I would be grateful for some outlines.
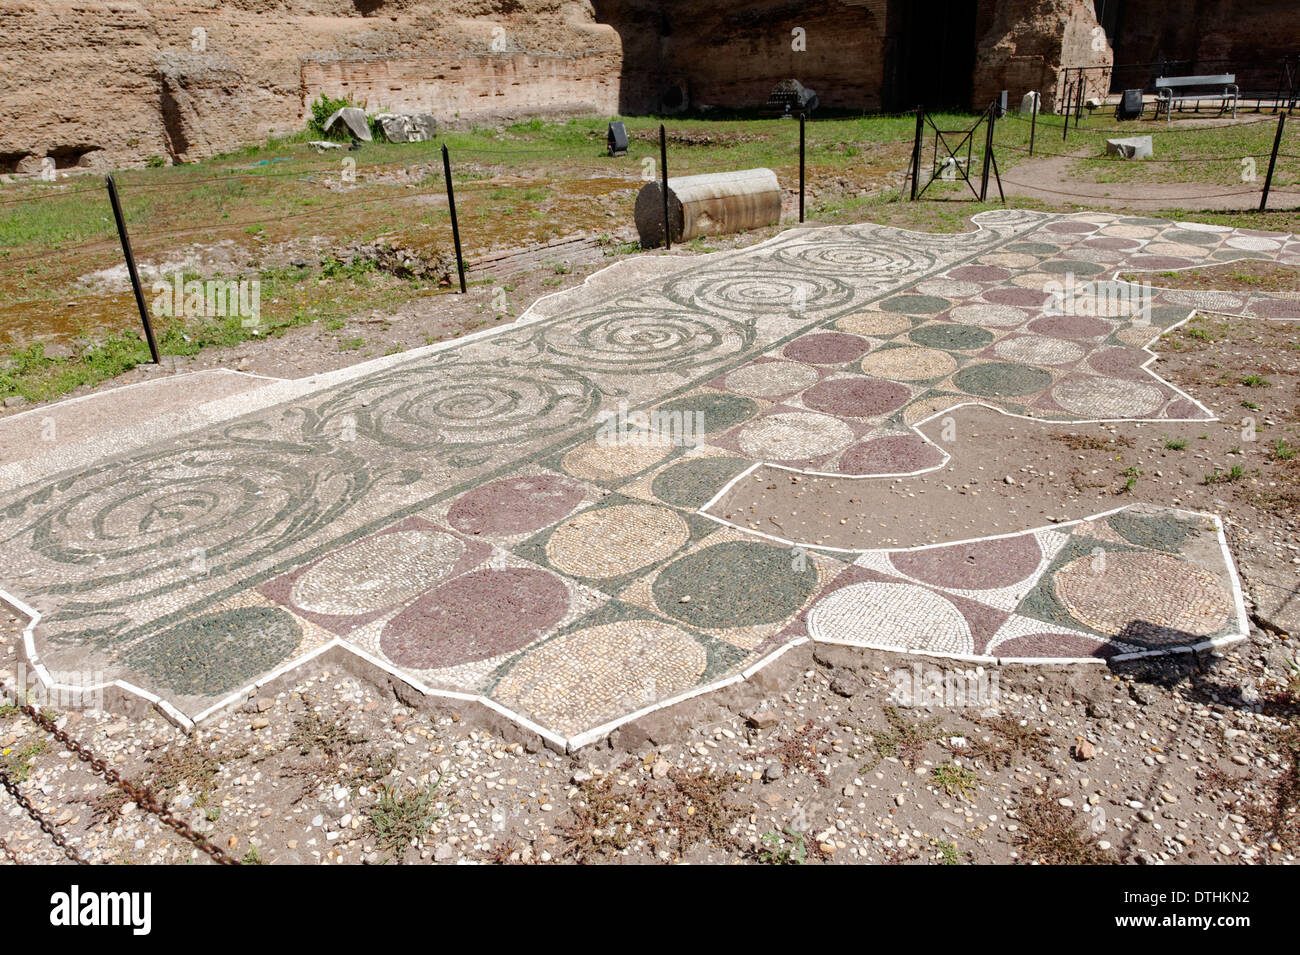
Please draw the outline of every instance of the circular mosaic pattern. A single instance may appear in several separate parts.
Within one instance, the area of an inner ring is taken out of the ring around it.
[[[971,351],[983,349],[994,340],[994,334],[977,326],[946,323],[934,323],[921,326],[912,331],[909,337],[916,344],[932,348],[946,350]]]
[[[1011,286],[1005,286],[991,289],[983,293],[983,299],[990,304],[1013,306],[1024,308],[1043,308],[1049,302],[1050,296],[1044,291]]]
[[[918,293],[926,295],[949,299],[959,299],[968,298],[980,293],[983,286],[977,283],[966,281],[939,278],[927,280],[918,284],[915,288]]]
[[[753,326],[730,317],[744,312],[731,311],[730,316],[707,315],[691,310],[617,305],[592,314],[574,317],[564,323],[548,324],[538,332],[546,352],[585,369],[643,374],[669,368],[677,370],[707,365],[742,351],[753,342]]]
[[[944,350],[919,347],[901,347],[881,350],[867,355],[860,364],[864,373],[890,379],[907,381],[932,379],[945,377],[957,369],[957,361]]]
[[[712,545],[683,557],[662,571],[654,581],[653,592],[657,606],[665,614],[692,626],[707,629],[725,629],[778,622],[798,612],[817,584],[817,574],[810,562],[799,571],[789,548],[751,542],[736,541]]]
[[[812,410],[840,417],[873,417],[887,414],[901,407],[912,396],[909,389],[894,382],[868,378],[839,378],[824,381],[807,390],[802,397],[804,405]],[[914,349],[893,349],[909,351]]]
[[[1001,358],[1015,362],[1045,365],[1060,365],[1078,361],[1085,354],[1084,349],[1075,343],[1066,340],[1036,336],[1020,336],[999,341],[993,350]]]
[[[1160,407],[1164,396],[1159,388],[1142,383],[1118,379],[1078,375],[1068,378],[1057,385],[1052,392],[1052,396],[1060,407],[1069,412],[1091,418],[1118,418],[1150,415]]]
[[[866,353],[870,346],[866,340],[857,336],[834,332],[807,335],[793,341],[784,347],[783,353],[786,358],[811,364],[842,364],[856,360]]]
[[[913,294],[904,294],[886,300],[880,303],[880,308],[884,311],[910,315],[934,314],[942,311],[950,307],[952,303],[943,297]]]
[[[660,423],[660,433],[667,431],[683,434],[688,422],[692,433],[713,433],[726,430],[752,417],[758,408],[757,404],[747,398],[719,392],[706,392],[700,394],[682,397],[658,406],[651,413]]]
[[[1005,397],[1031,395],[1042,391],[1051,385],[1052,377],[1049,372],[1021,364],[1005,362],[991,362],[970,365],[962,369],[954,376],[953,381],[956,386],[970,394],[983,397]]]
[[[1039,267],[1041,271],[1058,275],[1090,276],[1098,274],[1106,270],[1102,266],[1079,259],[1057,259],[1042,263]]]
[[[301,627],[292,614],[278,608],[246,607],[212,612],[188,619],[132,647],[125,655],[123,662],[129,669],[145,674],[157,685],[183,695],[206,696],[229,692],[247,684],[290,658],[301,640]]]
[[[331,450],[337,450],[339,435],[352,433],[387,447],[428,452],[440,446],[478,446],[555,433],[592,417],[601,399],[596,384],[568,369],[538,369],[537,375],[515,375],[493,364],[475,362],[431,366],[432,358],[366,377],[353,385],[345,386],[321,406],[311,432],[314,438],[327,441]]]
[[[840,459],[839,470],[842,474],[858,476],[913,473],[939,466],[943,461],[943,455],[937,448],[915,435],[889,435],[856,444],[849,448]]]
[[[556,522],[571,512],[586,496],[581,485],[556,476],[544,475],[530,475],[497,480],[470,490],[457,499],[447,512],[447,522],[453,529],[469,535],[505,536],[532,532]]]
[[[1251,236],[1235,236],[1226,240],[1225,245],[1232,248],[1241,250],[1262,252],[1267,251],[1275,251],[1282,247],[1282,242],[1277,239]]]
[[[1008,270],[999,266],[973,265],[955,268],[946,273],[946,277],[951,279],[981,283],[989,283],[1005,281],[1012,273]]]
[[[1184,644],[1216,633],[1230,621],[1234,602],[1212,573],[1192,564],[1167,555],[1147,553],[1107,553],[1076,559],[1057,573],[1052,583],[1057,597],[1074,619],[1102,633],[1141,645],[1158,646]]]
[[[497,686],[493,696],[507,706],[520,711],[541,724],[567,732],[576,732],[694,688],[707,667],[707,655],[703,647],[686,633],[668,624],[649,620],[631,620],[588,627],[556,637],[529,652],[512,667]]]
[[[666,469],[654,478],[651,489],[655,496],[666,503],[685,508],[693,509],[703,506],[732,478],[750,464],[746,459],[731,457],[705,457],[685,460]]]
[[[1024,323],[1028,317],[1024,311],[1016,307],[990,304],[973,304],[956,307],[951,311],[950,316],[954,321],[973,326],[1014,327]]]
[[[372,613],[399,604],[421,592],[446,575],[464,552],[464,544],[452,535],[438,532],[413,530],[382,534],[368,538],[324,558],[296,580],[290,596],[296,606],[309,612],[327,615],[355,615]]]
[[[1135,376],[1145,375],[1140,366],[1147,356],[1130,348],[1108,348],[1092,353],[1088,359],[1088,366],[1099,374],[1116,377]],[[1149,329],[1144,333],[1149,337],[1151,333]]]
[[[405,609],[385,626],[379,640],[382,651],[394,663],[416,669],[433,669],[482,660],[520,649],[557,624],[567,612],[570,592],[560,579],[544,571],[529,568],[484,569],[446,582]]]
[[[1045,227],[1045,231],[1063,234],[1088,234],[1097,230],[1098,226],[1093,223],[1075,220],[1070,220],[1050,224]]]
[[[785,316],[805,310],[828,311],[846,306],[853,300],[854,290],[837,276],[792,270],[714,267],[705,269],[690,269],[668,285],[666,293],[669,298],[682,305],[703,310],[728,320],[739,316]]]
[[[741,395],[755,397],[777,397],[800,391],[816,382],[820,376],[817,370],[805,364],[787,361],[770,361],[751,364],[730,373],[724,381],[728,390]]]
[[[1095,318],[1072,315],[1042,317],[1033,321],[1028,326],[1029,330],[1041,335],[1058,338],[1077,339],[1091,339],[1104,337],[1110,334],[1112,327],[1109,323]]]
[[[865,311],[844,317],[836,321],[835,325],[844,331],[855,335],[868,336],[891,336],[911,329],[911,321],[905,316],[881,312]]]
[[[890,650],[906,650],[916,647],[951,653],[970,653],[973,649],[973,641],[966,619],[952,603],[925,587],[910,584],[866,582],[841,587],[815,603],[808,615],[808,628],[815,640]]]
[[[671,452],[671,448],[658,443],[608,442],[589,441],[568,452],[563,459],[564,470],[579,478],[598,481],[611,481],[638,473],[661,461]]]
[[[793,412],[773,415],[761,418],[745,427],[739,437],[739,446],[744,453],[754,459],[777,460],[801,460],[839,451],[854,439],[852,428],[835,418],[819,414]]]
[[[689,540],[689,528],[681,517],[669,509],[646,504],[626,504],[594,509],[579,514],[557,527],[546,544],[547,560],[559,571],[583,578],[608,578],[622,575],[665,560]]]
[[[1030,533],[1011,537],[981,541],[966,542],[920,550],[897,552],[890,555],[890,561],[899,572],[915,579],[940,586],[969,590],[983,590],[1009,586],[1028,579],[1039,566],[1042,556],[1038,543]]]
[[[935,267],[936,254],[919,248],[920,242],[912,242],[909,247],[883,244],[872,237],[847,235],[841,241],[829,235],[810,243],[776,249],[771,256],[772,265],[789,267],[803,273],[826,273],[837,276],[851,273],[859,283],[893,283],[899,276],[923,274]]]
[[[1013,637],[998,643],[995,649],[998,656],[1005,659],[1082,658],[1107,658],[1119,652],[1113,644],[1101,639],[1077,633],[1043,632]]]

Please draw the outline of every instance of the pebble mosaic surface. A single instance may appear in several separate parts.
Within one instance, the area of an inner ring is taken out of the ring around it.
[[[104,670],[199,720],[256,681],[323,647],[342,643],[422,690],[479,696],[569,746],[589,741],[631,714],[736,677],[800,638],[987,659],[1084,659],[1185,648],[1239,635],[1243,608],[1213,517],[1142,508],[999,539],[889,552],[821,553],[758,537],[706,516],[707,502],[757,461],[841,475],[902,475],[943,466],[946,456],[911,427],[962,402],[980,401],[1016,415],[1049,420],[1210,418],[1204,407],[1147,371],[1145,345],[1197,307],[1265,318],[1297,317],[1300,302],[1241,294],[1158,291],[1148,310],[1136,312],[1123,285],[1097,280],[1122,269],[1170,269],[1254,256],[1300,265],[1300,239],[1115,215],[998,211],[977,216],[979,232],[934,236],[869,225],[800,230],[737,253],[629,264],[602,296],[572,292],[543,316],[447,348],[422,351],[304,397],[19,490],[0,509],[0,586],[40,614],[28,646],[49,670]],[[1062,284],[1093,283],[1082,308]]]

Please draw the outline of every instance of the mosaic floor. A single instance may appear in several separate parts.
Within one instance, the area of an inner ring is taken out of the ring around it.
[[[944,466],[945,453],[911,426],[963,403],[981,402],[1018,416],[1055,420],[1211,418],[1208,409],[1147,371],[1147,343],[1198,308],[1266,318],[1300,318],[1300,302],[1277,297],[1159,291],[1147,311],[1134,310],[1125,286],[1107,281],[1119,268],[1164,270],[1255,256],[1300,266],[1300,238],[1130,217],[1000,211],[980,214],[977,233],[931,236],[870,225],[797,230],[746,250],[692,259],[650,258],[628,262],[534,308],[520,325],[364,367],[344,383],[20,489],[0,508],[0,587],[38,615],[27,635],[29,656],[52,672],[98,670],[163,699],[180,719],[199,721],[279,671],[325,647],[343,645],[423,691],[477,697],[563,745],[582,746],[638,713],[746,676],[783,649],[807,639],[988,660],[1089,660],[1223,643],[1244,633],[1244,613],[1231,561],[1213,515],[1138,508],[998,539],[885,552],[829,553],[757,536],[708,516],[707,504],[759,462],[845,476],[902,475]],[[1094,306],[1061,308],[1061,285],[1093,282]]]

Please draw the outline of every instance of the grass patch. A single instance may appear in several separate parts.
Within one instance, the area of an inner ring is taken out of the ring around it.
[[[369,830],[376,840],[377,847],[395,861],[402,861],[412,847],[416,845],[449,810],[438,798],[438,789],[442,781],[442,776],[425,787],[404,790],[393,787],[384,787],[376,804],[369,810],[367,819]]]
[[[1056,865],[1100,865],[1113,863],[1114,859],[1097,845],[1083,830],[1076,812],[1060,805],[1057,796],[1050,792],[1035,793],[1031,788],[1023,792],[1016,812],[1019,823],[1019,847],[1025,861]]]

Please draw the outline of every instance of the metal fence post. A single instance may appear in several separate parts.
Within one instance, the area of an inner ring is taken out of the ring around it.
[[[986,202],[993,147],[996,104],[991,104],[986,113],[987,124],[985,150],[983,164],[980,194],[979,198],[981,202]]]
[[[454,190],[448,149],[444,142],[442,146],[442,155],[446,188],[448,197],[454,244],[457,261],[460,291],[464,295],[467,291],[463,256],[454,196]]]
[[[805,128],[806,113],[801,113],[799,119],[799,220],[802,224],[805,220],[805,151],[806,147]]]
[[[665,233],[665,250],[671,250],[671,229],[669,212],[670,208],[668,181],[668,171],[666,155],[666,130],[662,123],[659,128],[660,143],[661,186],[663,206],[663,221]]]
[[[1286,112],[1279,113],[1279,119],[1269,163],[1268,170],[1260,202],[1260,212],[1266,212],[1267,204],[1271,187],[1271,182],[1275,171],[1276,161],[1283,135],[1287,116]]]
[[[1034,154],[1036,134],[1036,124],[1041,97],[1036,95],[1033,102],[1033,108],[1031,120],[1031,137],[1029,147],[1029,154],[1032,158]]]
[[[920,161],[925,113],[923,106],[918,105],[912,161],[911,201],[916,201],[918,194]]]
[[[113,176],[109,173],[106,177],[106,183],[134,295],[145,333],[153,363],[160,364],[160,358],[152,326],[144,300],[136,263],[132,251],[126,226]]]

